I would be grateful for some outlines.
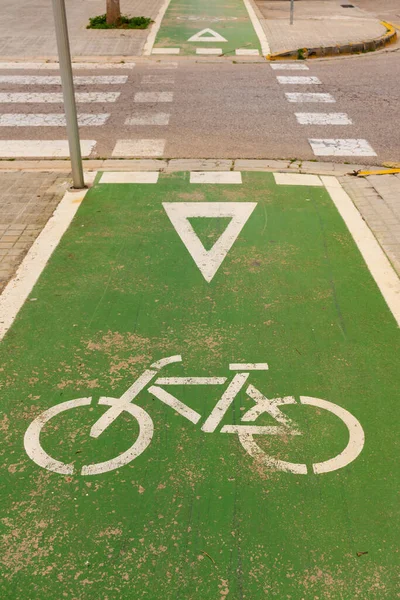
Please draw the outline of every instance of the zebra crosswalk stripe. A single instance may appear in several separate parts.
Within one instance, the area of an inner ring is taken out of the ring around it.
[[[51,114],[41,113],[39,114],[12,113],[8,114],[0,114],[0,127],[41,127],[46,126],[53,127],[66,126],[66,119],[64,114]],[[101,126],[105,124],[111,114],[103,113],[101,114],[78,114],[78,126]]]
[[[63,97],[62,93],[26,93],[0,92],[0,103],[22,103],[26,104],[33,103],[52,103],[63,104]],[[81,103],[111,103],[116,102],[120,95],[120,92],[77,92],[75,95],[76,102]]]

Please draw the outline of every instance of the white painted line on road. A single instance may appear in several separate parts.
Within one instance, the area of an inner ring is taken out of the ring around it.
[[[143,55],[148,56],[152,54],[153,47],[159,30],[163,19],[170,3],[170,0],[164,0],[155,19],[143,48]]]
[[[335,103],[336,101],[331,94],[327,93],[301,93],[296,92],[292,93],[285,93],[286,98],[289,102],[294,103]]]
[[[225,414],[231,405],[234,399],[245,384],[249,375],[248,373],[240,373],[235,375],[232,381],[220,399],[217,403],[201,428],[202,431],[210,433],[214,432],[217,427],[222,420]]]
[[[34,62],[30,63],[18,62],[0,62],[0,70],[59,70],[59,62]],[[92,70],[113,69],[123,69],[134,68],[137,64],[132,62],[120,63],[96,63],[84,62],[82,63],[72,63],[73,69]]]
[[[294,62],[295,63],[281,63],[277,62],[279,63],[270,63],[271,68],[274,70],[309,70],[309,68],[306,64]]]
[[[0,158],[69,158],[69,146],[67,140],[0,140]],[[96,140],[81,140],[81,151],[82,157],[89,157],[93,150],[96,144]]]
[[[159,172],[106,172],[102,174],[99,183],[102,184],[155,184],[158,182]]]
[[[12,113],[8,114],[0,114],[0,127],[55,127],[66,126],[66,118],[64,114],[39,114]],[[82,114],[78,115],[78,122],[79,126],[100,126],[104,125],[110,116],[110,114],[103,113],[101,114]]]
[[[236,49],[235,53],[239,56],[259,56],[259,50],[255,49]]]
[[[287,76],[277,75],[277,79],[280,84],[287,85],[287,84],[292,85],[321,85],[322,83],[318,77],[312,76]]]
[[[52,103],[63,104],[63,97],[62,93],[23,93],[25,92],[17,93],[7,92],[5,93],[0,93],[0,103]],[[75,95],[76,102],[81,103],[103,103],[116,102],[120,95],[120,92],[77,92]]]
[[[318,156],[377,156],[373,149],[365,139],[309,139],[309,142],[315,155]]]
[[[278,185],[291,185],[302,186],[300,185],[309,186],[317,186],[321,187],[323,184],[318,176],[314,175],[305,174],[287,173],[274,173],[275,183]]]
[[[197,184],[242,184],[242,177],[241,172],[225,171],[227,172],[221,171],[217,172],[190,172],[190,183]]]
[[[171,75],[166,75],[162,74],[158,75],[151,74],[149,75],[144,75],[141,81],[141,83],[146,85],[153,84],[173,84],[175,80],[173,76]]]
[[[251,21],[254,29],[259,39],[263,55],[266,56],[271,53],[270,47],[265,33],[252,5],[251,0],[243,0]]]
[[[145,125],[164,126],[169,124],[170,114],[168,113],[155,113],[153,114],[139,114],[130,117],[125,120],[125,125],[134,126],[134,125],[145,126]]]
[[[28,297],[51,256],[75,215],[88,190],[87,189],[74,192],[66,192],[53,214],[31,247],[18,269],[16,274],[3,291],[0,297],[0,340],[2,339],[14,321],[18,313]],[[85,183],[89,183],[90,178],[85,173]],[[28,143],[24,140],[23,145]],[[89,175],[95,176],[95,173]]]
[[[58,76],[16,75],[0,75],[0,83],[3,83],[19,85],[61,85],[61,78]],[[128,77],[126,74],[121,76],[74,76],[74,85],[113,85],[126,83]]]
[[[158,62],[149,63],[148,68],[154,70],[168,70],[177,69],[178,67],[178,62],[167,62],[162,61]]]
[[[399,327],[400,327],[400,280],[385,254],[371,231],[353,203],[336,178],[329,176],[322,176],[321,178],[330,196],[354,240],[369,270],[380,290]]]
[[[351,125],[352,121],[351,120],[346,113],[295,113],[296,118],[299,124],[304,125]]]
[[[154,382],[159,385],[222,385],[227,382],[227,377],[214,377],[160,377]]]
[[[136,63],[132,62],[106,63],[88,63],[83,62],[81,63],[72,63],[72,69],[89,70],[97,70],[108,69],[112,70],[117,69],[131,69],[136,67]]]
[[[196,54],[199,55],[221,55],[223,52],[222,48],[197,48],[196,50]]]
[[[164,139],[125,139],[121,140],[118,140],[112,153],[112,157],[159,157],[163,156],[166,140]]]
[[[155,48],[151,51],[153,55],[176,55],[180,53],[180,48]]]
[[[134,96],[134,103],[143,103],[172,102],[174,94],[173,92],[137,92]]]
[[[195,424],[201,419],[201,415],[180,401],[175,397],[160,387],[155,385],[148,388],[148,392],[153,395],[160,400],[190,421]]]
[[[229,365],[229,369],[235,371],[242,371],[265,370],[269,370],[269,367],[267,363],[230,363]]]

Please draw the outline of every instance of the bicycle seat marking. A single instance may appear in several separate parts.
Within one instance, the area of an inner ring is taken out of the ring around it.
[[[349,411],[327,400],[300,395],[299,402],[292,396],[268,399],[255,387],[247,382],[252,371],[268,371],[268,363],[231,363],[228,368],[235,373],[228,385],[226,377],[157,377],[160,370],[170,364],[183,362],[181,355],[174,355],[155,362],[138,378],[120,398],[100,397],[98,405],[109,407],[93,425],[90,431],[90,437],[97,438],[123,413],[127,412],[139,424],[139,433],[135,442],[124,452],[116,457],[106,461],[83,466],[80,472],[82,476],[98,475],[118,469],[133,461],[145,451],[151,442],[154,431],[153,420],[144,409],[132,402],[146,387],[149,393],[195,425],[202,419],[202,415],[185,404],[164,388],[177,385],[200,386],[225,386],[223,393],[201,427],[203,433],[215,433],[237,395],[244,388],[248,397],[254,401],[254,406],[243,414],[239,425],[225,425],[220,428],[219,433],[237,435],[240,443],[247,453],[267,470],[281,471],[298,475],[307,475],[309,471],[306,464],[283,461],[268,455],[257,443],[258,436],[298,436],[302,435],[295,422],[279,408],[288,405],[299,405],[310,406],[330,412],[342,421],[348,429],[349,440],[342,452],[326,461],[312,464],[312,472],[317,475],[332,472],[342,468],[354,461],[362,451],[365,441],[364,431],[360,423]],[[74,463],[64,463],[50,456],[42,447],[40,438],[44,426],[56,416],[74,409],[92,406],[92,397],[85,397],[58,404],[42,412],[29,426],[24,437],[25,452],[39,467],[64,475],[75,474]],[[264,413],[270,415],[277,424],[273,426],[252,425]]]

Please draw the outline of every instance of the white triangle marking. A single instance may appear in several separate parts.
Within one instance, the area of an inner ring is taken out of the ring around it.
[[[257,205],[257,203],[247,202],[180,202],[176,203],[163,203],[164,208],[172,224],[207,282],[211,282],[213,278]],[[215,243],[211,249],[207,251],[198,237],[188,219],[196,217],[212,218],[225,217],[232,217],[226,229]]]
[[[190,42],[228,42],[223,36],[211,29],[207,28],[194,35],[187,40]],[[204,34],[208,34],[207,38]]]

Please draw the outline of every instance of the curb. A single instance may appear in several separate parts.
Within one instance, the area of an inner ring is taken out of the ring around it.
[[[334,163],[324,162],[263,159],[143,159],[123,159],[112,158],[108,159],[84,159],[83,166],[85,173],[96,171],[156,171],[163,172],[188,171],[242,171],[277,172],[306,174],[329,175],[339,177],[348,176],[354,176],[368,169],[368,165]],[[0,174],[6,172],[56,172],[70,174],[71,168],[69,160],[42,160],[0,160]]]
[[[333,56],[357,54],[375,51],[397,41],[397,32],[395,27],[389,23],[382,21],[380,23],[386,28],[386,32],[383,36],[365,42],[351,43],[336,46],[309,48],[304,48],[267,55],[266,59],[271,61],[280,60],[302,60],[310,58],[317,58]]]

